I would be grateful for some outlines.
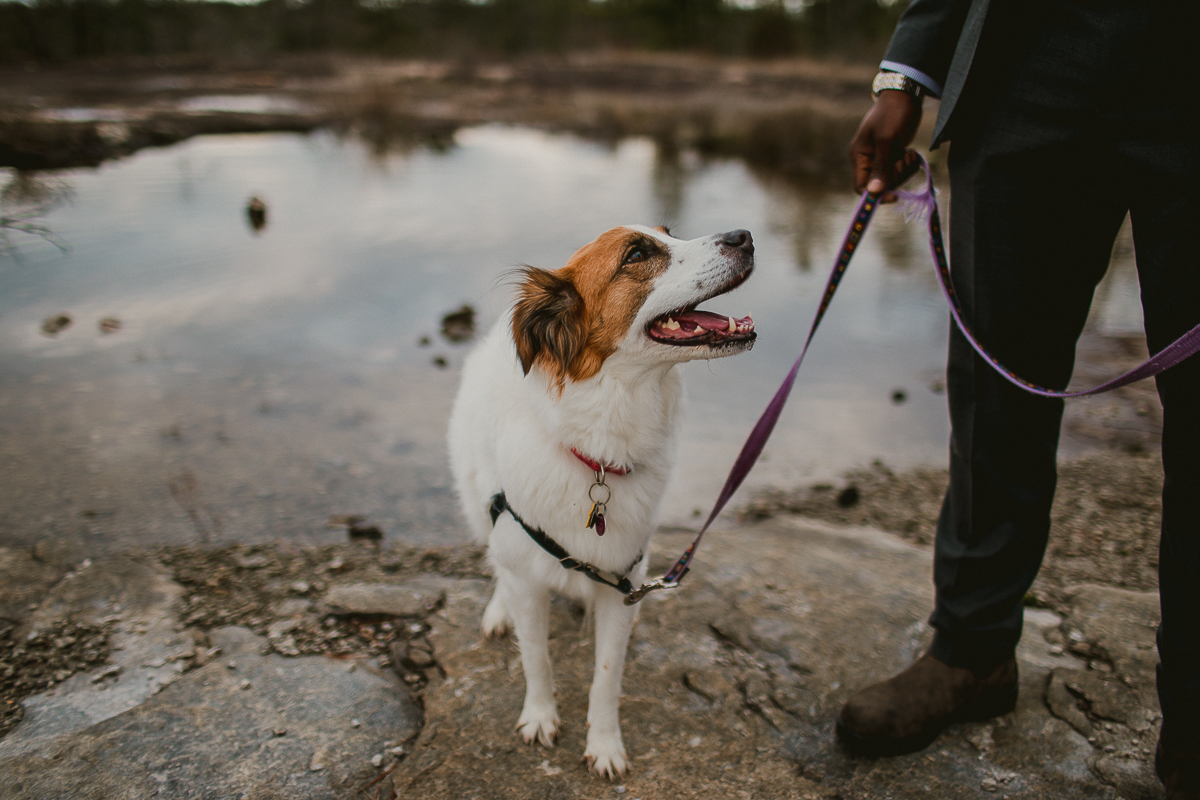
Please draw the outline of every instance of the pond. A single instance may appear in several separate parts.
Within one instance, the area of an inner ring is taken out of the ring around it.
[[[344,538],[333,519],[357,514],[396,540],[436,545],[464,540],[446,463],[443,431],[468,343],[452,343],[440,332],[442,316],[467,304],[475,309],[480,330],[493,324],[512,296],[507,274],[517,264],[560,267],[575,249],[609,227],[626,223],[668,224],[683,239],[744,227],[755,234],[757,270],[747,285],[705,307],[739,316],[753,312],[760,338],[750,354],[684,366],[689,398],[678,469],[664,505],[664,524],[690,526],[711,504],[742,441],[798,352],[856,198],[851,193],[781,182],[739,162],[662,151],[646,138],[606,144],[519,127],[484,126],[459,130],[451,145],[381,154],[357,140],[324,133],[202,137],[89,170],[0,176],[8,201],[53,205],[40,221],[66,248],[14,231],[0,264],[0,535],[5,545],[57,541],[90,554],[143,545],[284,539],[311,542]],[[828,480],[878,459],[894,468],[944,463],[949,429],[941,380],[949,321],[928,260],[924,229],[889,209],[881,211],[825,320],[773,439],[742,491]],[[1135,276],[1125,256],[1102,285],[1092,325],[1117,332],[1141,328]],[[255,231],[245,208],[252,196],[266,203],[266,227]],[[43,322],[61,315],[71,322],[54,334]]]

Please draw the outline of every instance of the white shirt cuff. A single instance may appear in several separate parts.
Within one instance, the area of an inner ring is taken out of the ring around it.
[[[940,98],[943,89],[942,85],[921,71],[909,66],[895,62],[885,60],[880,63],[880,69],[898,73],[903,75],[919,83],[928,90],[933,97]]]

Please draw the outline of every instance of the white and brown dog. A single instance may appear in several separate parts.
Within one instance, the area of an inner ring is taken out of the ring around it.
[[[522,270],[517,303],[467,358],[448,430],[451,466],[462,507],[476,538],[487,542],[498,585],[483,615],[483,634],[497,637],[515,628],[526,678],[526,695],[517,727],[525,742],[552,745],[559,729],[548,643],[550,591],[558,591],[583,601],[595,617],[595,674],[590,693],[585,758],[593,772],[610,778],[627,772],[628,762],[619,727],[618,706],[627,644],[636,615],[619,591],[567,568],[536,539],[538,533],[615,584],[625,577],[635,588],[646,579],[647,550],[674,458],[682,395],[679,363],[727,356],[750,349],[755,338],[753,322],[696,310],[697,304],[740,286],[754,268],[751,233],[741,230],[685,241],[671,237],[665,228],[630,226],[612,229],[576,252],[564,267],[553,272],[530,267]],[[599,525],[586,527],[594,501],[608,499]]]

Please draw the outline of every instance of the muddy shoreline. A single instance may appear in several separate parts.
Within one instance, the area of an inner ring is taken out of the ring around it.
[[[799,60],[771,62],[729,61],[678,55],[582,55],[559,58],[531,58],[508,62],[440,61],[387,61],[334,57],[281,60],[231,67],[206,64],[122,62],[0,72],[0,166],[40,169],[95,165],[145,147],[169,144],[200,134],[328,128],[369,141],[379,152],[421,145],[444,146],[456,128],[483,123],[519,123],[611,141],[630,135],[651,136],[666,146],[741,157],[782,174],[812,178],[843,166],[846,142],[868,104],[873,67]],[[290,111],[196,110],[188,99],[219,97],[232,104],[265,96],[290,103]]]

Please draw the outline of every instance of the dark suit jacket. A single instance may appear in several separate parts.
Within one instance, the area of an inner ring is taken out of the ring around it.
[[[914,67],[942,84],[943,90],[932,146],[982,124],[998,101],[1008,111],[1016,109],[1037,126],[1096,130],[1123,119],[1146,120],[1153,126],[1179,125],[1191,104],[1189,84],[1195,71],[1193,35],[1200,23],[1200,0],[913,0],[901,17],[884,59]]]
[[[945,136],[947,125],[960,97],[973,61],[990,0],[914,0],[901,17],[884,59],[914,67],[943,85],[941,104],[933,136],[933,146],[937,146]]]

